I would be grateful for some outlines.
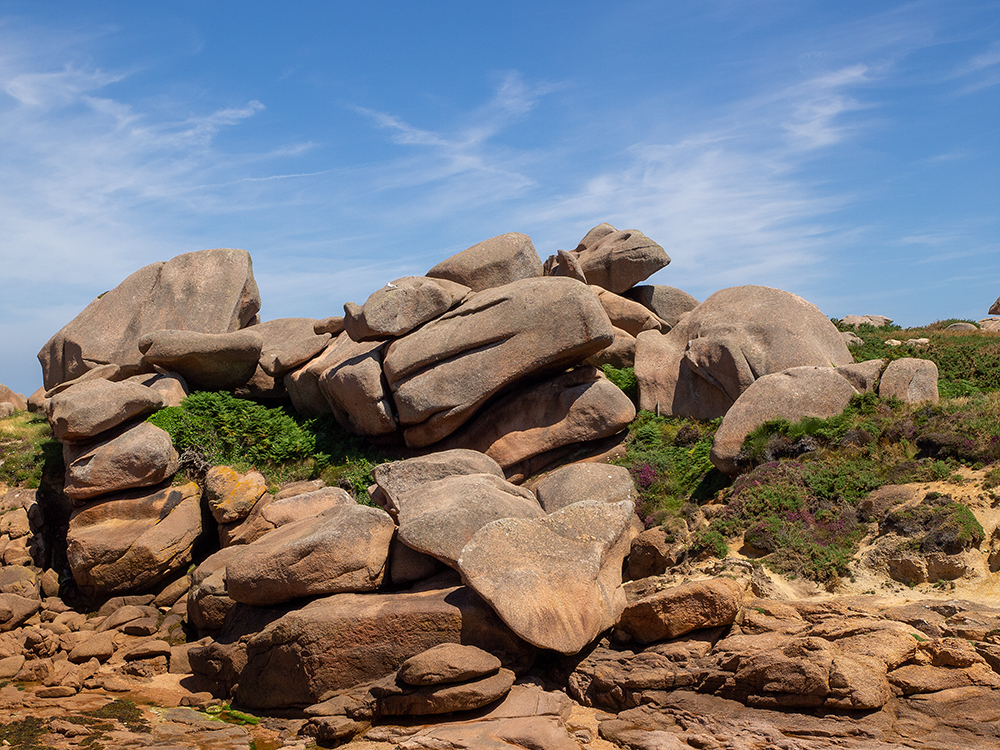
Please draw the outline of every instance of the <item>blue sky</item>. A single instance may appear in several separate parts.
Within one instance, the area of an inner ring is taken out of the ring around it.
[[[815,303],[829,316],[878,313],[913,326],[951,317],[979,319],[1000,293],[1000,1],[876,2],[784,0],[413,2],[0,2],[0,382],[28,394],[42,381],[35,353],[92,299],[147,263],[210,247],[245,247],[252,255],[265,318],[333,315],[395,277],[421,274],[443,258],[483,239],[512,230],[530,235],[541,257],[575,246],[591,227],[603,221],[642,231],[665,247],[674,262],[651,279],[704,298],[722,287],[752,283],[788,289]]]

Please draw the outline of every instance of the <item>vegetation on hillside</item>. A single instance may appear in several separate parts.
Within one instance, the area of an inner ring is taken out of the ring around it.
[[[976,330],[946,330],[951,323],[972,321],[949,319],[935,322],[925,327],[904,329],[892,324],[876,328],[870,325],[862,325],[856,330],[834,318],[834,322],[841,331],[853,331],[864,343],[849,347],[857,362],[873,359],[892,360],[907,357],[916,357],[934,361],[939,371],[939,392],[942,398],[972,395],[1000,390],[1000,332]],[[929,339],[928,344],[906,344],[910,339]],[[900,345],[885,344],[886,340],[901,341]]]
[[[282,407],[269,408],[255,402],[237,398],[226,392],[193,392],[179,406],[164,408],[146,420],[167,431],[178,451],[195,450],[213,465],[229,465],[243,472],[253,468],[261,472],[272,487],[287,481],[321,478],[329,485],[339,485],[352,491],[358,500],[367,502],[367,488],[372,482],[371,471],[377,463],[388,459],[383,453],[363,439],[347,432],[330,416],[308,419]]]
[[[856,361],[918,357],[934,360],[939,370],[940,405],[908,405],[871,394],[857,395],[842,414],[826,419],[808,418],[794,424],[780,419],[764,424],[747,437],[739,459],[745,470],[734,482],[715,471],[708,458],[718,421],[704,422],[641,413],[631,426],[625,456],[617,462],[630,468],[639,490],[639,515],[648,526],[661,524],[674,530],[681,519],[690,521],[689,554],[727,555],[733,540],[742,539],[743,552],[759,558],[777,571],[826,582],[849,574],[849,563],[861,540],[871,531],[911,530],[917,549],[966,547],[982,540],[982,529],[967,508],[951,500],[929,500],[889,522],[866,521],[858,505],[867,494],[883,485],[935,480],[960,481],[958,466],[981,468],[1000,461],[1000,333],[944,330],[953,319],[914,329],[862,326],[857,332],[864,342],[851,348]],[[930,343],[895,346],[884,343],[892,338],[902,341],[926,337]],[[698,508],[710,504],[714,512],[699,516]],[[1000,465],[994,482],[1000,485]]]

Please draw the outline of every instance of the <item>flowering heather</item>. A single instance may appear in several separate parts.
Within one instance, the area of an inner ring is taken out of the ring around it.
[[[633,466],[630,470],[636,484],[641,491],[647,489],[657,480],[657,473],[651,464],[645,462]]]

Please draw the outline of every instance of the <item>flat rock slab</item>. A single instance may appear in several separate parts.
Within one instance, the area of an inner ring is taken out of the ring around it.
[[[523,378],[551,373],[582,361],[612,343],[614,336],[611,324],[597,297],[584,285],[575,280],[554,277],[522,280],[480,293],[430,323],[389,345],[383,365],[407,444],[417,448],[440,440],[462,425],[491,396]]]
[[[414,686],[434,685],[467,681],[496,673],[501,667],[501,662],[497,657],[477,647],[451,643],[446,643],[434,647],[405,661],[398,670],[398,677],[403,683]]]
[[[62,441],[85,441],[120,425],[129,420],[147,415],[164,406],[165,401],[161,394],[151,388],[132,382],[113,382],[101,379],[85,381],[55,395],[45,403],[45,409],[56,439]]]
[[[381,584],[395,526],[388,514],[381,509],[355,504],[335,506],[316,517],[303,519],[278,528],[244,547],[229,560],[226,567],[226,583],[229,596],[235,601],[258,606],[274,605],[304,596],[313,596],[352,591],[373,591]]]
[[[180,373],[192,388],[202,390],[232,390],[246,384],[253,377],[258,365],[264,338],[251,328],[227,333],[204,333],[180,330],[161,330],[146,334],[139,339],[137,346],[143,354],[143,362],[151,369],[157,366]]]
[[[459,683],[430,685],[405,691],[399,694],[385,696],[378,702],[382,715],[403,716],[431,715],[473,710],[484,707],[501,699],[511,690],[515,677],[514,673],[507,669],[500,669],[496,674]]]
[[[569,654],[577,653],[617,620],[626,605],[625,595],[621,588],[622,562],[630,546],[634,503],[627,501],[611,504],[584,500],[540,519],[507,519],[494,522],[480,529],[463,550],[457,565],[466,583],[486,600],[515,633],[533,645]]]

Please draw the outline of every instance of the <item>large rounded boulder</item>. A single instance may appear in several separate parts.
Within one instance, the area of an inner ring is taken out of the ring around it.
[[[690,312],[667,335],[647,330],[637,336],[635,374],[639,384],[640,408],[676,416],[711,419],[724,415],[740,396],[756,379],[768,374],[803,366],[833,367],[853,362],[853,358],[838,330],[814,305],[789,292],[761,286],[743,286],[720,290]]]

